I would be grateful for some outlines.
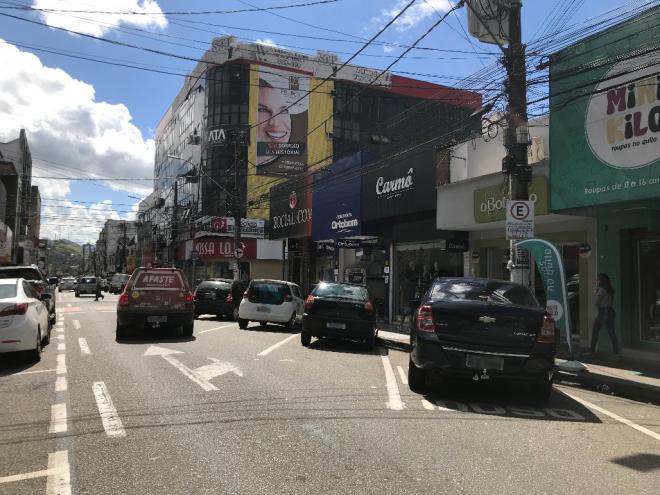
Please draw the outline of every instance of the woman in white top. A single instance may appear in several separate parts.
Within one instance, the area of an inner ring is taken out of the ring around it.
[[[598,275],[598,285],[596,293],[596,305],[598,309],[598,314],[594,322],[592,330],[591,346],[591,353],[595,352],[600,330],[604,326],[609,334],[613,348],[615,357],[618,358],[619,352],[618,340],[614,328],[615,312],[613,306],[613,301],[614,293],[609,276],[605,272]]]

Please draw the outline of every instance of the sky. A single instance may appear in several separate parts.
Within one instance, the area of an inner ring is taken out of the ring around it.
[[[313,55],[319,50],[336,53],[344,62],[411,0],[338,0],[316,5],[261,11],[250,9],[308,3],[316,0],[75,0],[0,0],[0,143],[16,138],[21,127],[26,129],[33,160],[33,182],[41,188],[42,204],[41,238],[63,238],[79,242],[95,242],[106,218],[133,219],[140,199],[151,193],[154,163],[154,129],[181,86],[183,77],[194,65],[193,59],[201,57],[215,36],[233,35],[242,40],[271,44]],[[409,76],[449,85],[497,61],[499,48],[466,36],[467,22],[465,8],[455,10],[418,45],[426,49],[414,50],[391,69],[425,76]],[[418,0],[376,40],[390,44],[371,45],[352,63],[374,68],[386,68],[404,49],[395,44],[411,44],[453,7],[454,0]],[[522,3],[523,42],[541,39],[550,27],[567,28],[614,8],[643,0],[530,0]],[[571,7],[570,15],[559,16],[565,7]],[[221,10],[225,13],[197,13]],[[141,70],[120,65],[140,66]]]

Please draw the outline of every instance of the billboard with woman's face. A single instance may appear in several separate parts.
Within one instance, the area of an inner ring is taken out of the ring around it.
[[[285,176],[300,174],[307,169],[307,143],[309,99],[308,94],[310,77],[302,74],[262,66],[259,71],[258,105],[257,114],[257,174]]]

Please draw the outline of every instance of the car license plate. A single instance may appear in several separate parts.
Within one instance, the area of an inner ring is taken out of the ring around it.
[[[267,306],[257,306],[256,310],[258,311],[256,312],[268,313],[270,312],[270,308]]]
[[[214,293],[208,293],[204,296],[208,299],[216,299],[216,294]]]
[[[147,318],[147,322],[150,323],[162,323],[167,322],[167,316],[148,316]]]
[[[504,361],[503,357],[496,356],[476,355],[471,354],[467,354],[466,359],[466,367],[471,369],[484,370],[504,370]]]
[[[345,323],[327,322],[326,324],[327,328],[334,329],[339,329],[344,330],[346,329],[346,325]]]

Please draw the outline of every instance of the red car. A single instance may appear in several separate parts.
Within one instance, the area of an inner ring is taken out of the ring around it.
[[[128,281],[118,301],[116,335],[118,339],[125,338],[131,333],[146,328],[157,331],[166,328],[180,329],[185,336],[193,336],[195,306],[193,296],[182,270],[173,268],[146,268],[142,267],[135,270]]]

